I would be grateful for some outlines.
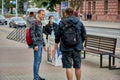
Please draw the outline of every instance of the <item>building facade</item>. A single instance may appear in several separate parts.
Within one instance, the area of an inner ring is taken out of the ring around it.
[[[83,3],[83,4],[80,9],[81,13],[84,15],[83,19],[87,19],[87,15],[90,14],[92,15],[92,20],[103,21],[107,21],[120,22],[120,0],[84,0]]]

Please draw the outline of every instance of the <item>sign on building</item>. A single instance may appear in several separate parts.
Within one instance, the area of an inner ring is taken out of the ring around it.
[[[24,2],[24,11],[27,11],[28,7],[29,2],[28,4],[28,2]]]
[[[65,9],[69,7],[69,2],[68,1],[65,1],[61,2],[61,12],[64,12]]]

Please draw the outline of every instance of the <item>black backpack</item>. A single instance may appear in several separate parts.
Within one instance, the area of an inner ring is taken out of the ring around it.
[[[63,44],[67,47],[71,47],[69,48],[74,47],[77,45],[77,44],[79,40],[79,36],[77,24],[71,23],[73,22],[68,23],[62,22],[65,26],[63,28],[63,34],[62,32],[63,36],[62,34],[62,40]]]

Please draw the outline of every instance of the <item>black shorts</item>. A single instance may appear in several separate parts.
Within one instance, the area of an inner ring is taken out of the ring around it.
[[[68,52],[62,52],[62,60],[63,68],[72,68],[72,66],[75,68],[80,68],[81,66],[81,51],[72,51]]]

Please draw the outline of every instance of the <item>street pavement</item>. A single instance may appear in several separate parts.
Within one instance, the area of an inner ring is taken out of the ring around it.
[[[95,27],[98,28],[96,27],[100,28],[104,28],[115,29],[119,29],[120,31],[120,22],[109,22],[97,21],[81,21],[83,22],[85,26],[91,27]]]
[[[21,43],[6,39],[6,36],[14,29],[12,29],[5,27],[4,28],[0,26],[0,80],[32,80],[33,78],[32,70],[33,60],[33,50],[28,48],[26,44]],[[120,70],[110,70],[106,68],[99,68],[99,57],[98,55],[88,54],[86,59],[83,59],[82,62],[81,71],[82,69],[82,79],[80,80],[120,80]],[[46,78],[46,80],[67,80],[66,77],[65,73],[65,69],[64,69],[60,66],[61,67],[57,67],[47,63],[47,56],[46,52],[43,52],[43,54],[40,72],[41,76]],[[116,60],[116,66],[119,66],[120,68],[120,60]],[[107,57],[105,57],[104,60],[104,65],[107,65]],[[74,80],[76,80],[75,78],[75,74],[74,76]]]

